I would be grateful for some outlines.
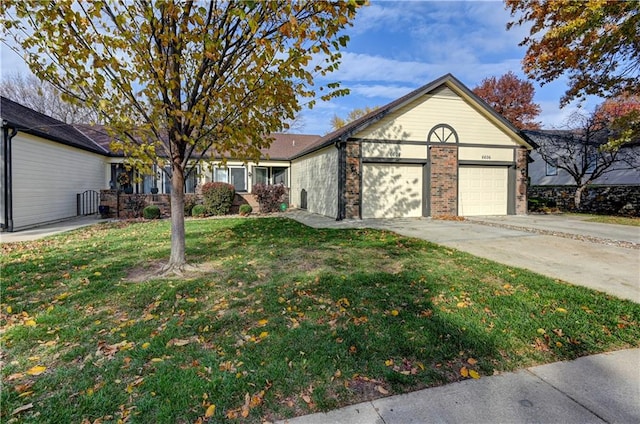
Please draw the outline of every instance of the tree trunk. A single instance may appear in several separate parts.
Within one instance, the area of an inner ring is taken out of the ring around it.
[[[172,273],[180,275],[186,266],[185,241],[184,204],[184,171],[180,165],[174,163],[172,167],[171,190],[171,250],[169,262],[162,268],[161,273],[166,274]]]
[[[577,212],[580,210],[582,193],[583,193],[587,186],[585,185],[578,185],[576,189],[574,196],[574,204]]]

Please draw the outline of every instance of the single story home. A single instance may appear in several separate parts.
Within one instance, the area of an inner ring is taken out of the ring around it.
[[[527,158],[531,145],[526,137],[454,77],[448,74],[326,135],[273,134],[274,140],[270,148],[263,150],[260,162],[247,164],[236,158],[229,158],[225,167],[208,164],[199,164],[189,176],[185,185],[186,193],[192,193],[209,180],[231,183],[239,193],[250,193],[254,183],[281,183],[289,187],[290,205],[339,220],[374,218],[527,214]],[[150,175],[138,175],[124,166],[124,156],[109,150],[110,137],[101,127],[71,126],[2,98],[2,194],[2,231],[10,231],[74,216],[77,210],[76,196],[86,190],[119,189],[130,186],[134,193],[170,193],[170,184],[163,170],[156,167]]]
[[[312,212],[338,219],[443,216],[527,214],[527,157],[531,146],[524,135],[450,74],[448,74],[368,114],[338,130],[319,139],[311,146],[291,158],[291,203]]]

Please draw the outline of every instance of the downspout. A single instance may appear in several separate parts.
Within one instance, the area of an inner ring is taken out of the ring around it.
[[[346,137],[343,136],[335,142],[335,145],[338,150],[338,208],[336,222],[345,219],[346,211]]]
[[[18,131],[14,128],[9,129],[7,121],[3,120],[2,123],[2,154],[3,158],[2,169],[2,195],[4,203],[3,218],[4,223],[2,231],[13,232],[13,217],[12,194],[12,154],[11,141]]]

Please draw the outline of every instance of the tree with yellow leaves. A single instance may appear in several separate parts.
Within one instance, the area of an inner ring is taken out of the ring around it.
[[[171,180],[171,255],[164,272],[181,272],[185,266],[184,185],[186,174],[194,162],[210,156],[242,158],[247,161],[259,160],[261,149],[270,145],[269,134],[283,129],[305,103],[312,107],[317,98],[327,99],[347,93],[336,82],[315,88],[313,78],[337,70],[341,52],[349,39],[340,31],[351,23],[360,4],[354,0],[330,2],[249,1],[203,2],[169,0],[151,1],[147,0],[26,2],[18,0],[5,0],[0,4],[4,33],[12,36],[20,47],[32,72],[61,90],[67,100],[95,109],[116,141],[113,148],[122,150],[139,169],[168,160]]]

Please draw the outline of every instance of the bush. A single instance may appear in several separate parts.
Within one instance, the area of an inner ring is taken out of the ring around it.
[[[251,205],[247,204],[242,204],[241,206],[240,204],[239,211],[240,215],[246,216],[248,215],[252,212],[252,208]]]
[[[202,193],[205,207],[208,214],[215,215],[224,215],[228,213],[234,200],[235,192],[235,188],[230,184],[218,182],[210,182],[204,184],[202,188]]]
[[[146,219],[156,219],[160,218],[161,214],[160,208],[158,206],[154,205],[149,205],[143,209],[143,217]]]
[[[272,212],[280,211],[280,204],[284,201],[284,197],[287,192],[286,187],[282,184],[271,185],[257,184],[253,186],[252,192],[256,197],[260,207],[260,211],[265,213]]]
[[[193,208],[197,203],[197,198],[195,194],[185,194],[184,203],[184,210],[185,216],[190,216]]]
[[[205,217],[206,215],[206,207],[203,205],[198,204],[193,207],[191,211],[191,215],[195,217]]]

